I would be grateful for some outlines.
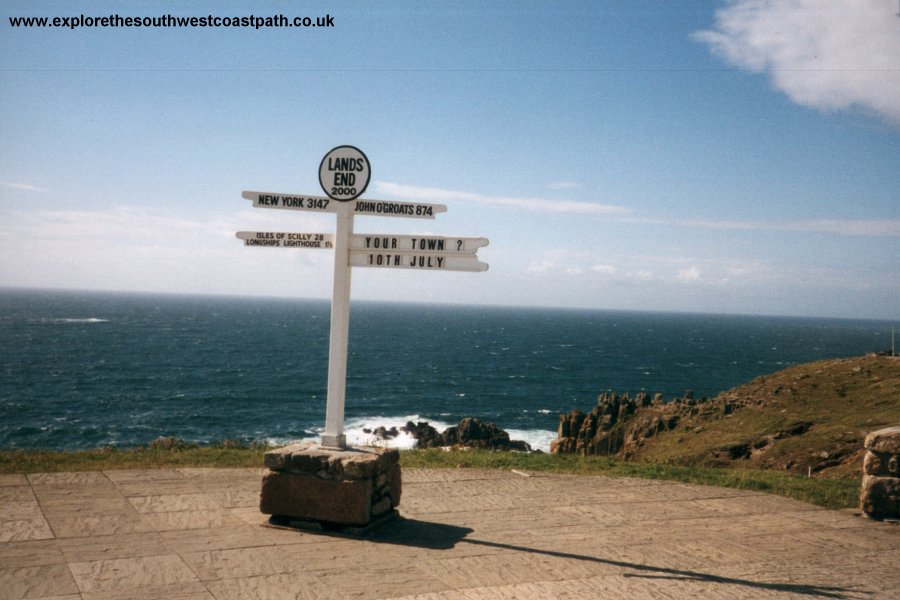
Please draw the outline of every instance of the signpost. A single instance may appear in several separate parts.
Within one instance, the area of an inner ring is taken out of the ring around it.
[[[253,200],[253,207],[297,210],[315,212],[337,213],[344,203],[325,197],[271,192],[243,191],[243,198]],[[408,218],[434,219],[436,214],[447,211],[446,205],[395,201],[367,200],[345,201],[353,206],[353,213],[365,216],[384,216]]]
[[[371,166],[364,152],[352,146],[337,146],[324,156],[319,168],[319,179],[326,196],[249,191],[244,191],[241,196],[253,201],[253,207],[336,213],[336,234],[319,233],[237,232],[235,236],[249,246],[335,249],[325,432],[322,436],[320,446],[327,448],[346,449],[346,439],[343,431],[348,337],[351,267],[482,272],[488,270],[488,265],[479,261],[476,255],[478,249],[488,245],[487,238],[449,237],[422,235],[374,234],[353,234],[354,215],[431,219],[447,210],[446,205],[382,200],[360,200],[371,179]]]
[[[259,246],[305,248],[312,248],[333,249],[335,238],[334,234],[310,233],[263,232],[255,231],[241,231],[236,233],[237,238],[243,240],[246,246]]]

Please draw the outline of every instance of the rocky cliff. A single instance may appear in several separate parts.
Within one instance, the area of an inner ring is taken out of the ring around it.
[[[705,397],[695,401],[691,392],[667,402],[658,393],[651,396],[643,391],[631,399],[628,394],[619,395],[611,392],[605,392],[598,397],[596,405],[586,414],[576,408],[570,413],[561,415],[556,439],[551,442],[550,453],[576,453],[582,455],[620,455],[627,458],[635,447],[642,445],[646,439],[665,431],[674,430],[683,418],[716,409]],[[733,405],[722,406],[722,410],[733,411]]]
[[[755,467],[788,470],[803,474],[827,472],[837,476],[858,476],[862,467],[863,440],[869,431],[900,423],[900,359],[872,354],[860,358],[827,360],[793,366],[722,393],[711,399],[694,399],[691,393],[666,401],[660,395],[603,393],[588,413],[577,410],[561,415],[556,438],[551,445],[551,452],[590,455],[611,455],[621,458],[666,463]]]

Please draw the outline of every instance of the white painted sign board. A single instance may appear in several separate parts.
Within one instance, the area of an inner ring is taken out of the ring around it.
[[[461,253],[474,254],[480,248],[488,245],[489,241],[485,238],[463,238],[421,235],[370,234],[366,233],[351,236],[351,250],[418,252]]]
[[[243,198],[252,200],[254,207],[283,209],[333,213],[337,212],[338,203],[330,198],[318,196],[267,192],[245,191],[241,193]]]
[[[397,252],[382,252],[354,251],[350,252],[350,266],[362,267],[431,270],[482,272],[488,270],[488,264],[479,261],[474,254],[419,253]]]
[[[345,203],[325,197],[310,195],[280,193],[275,192],[243,191],[241,197],[253,201],[253,207],[295,210],[317,212],[338,213],[338,207]],[[440,204],[421,203],[381,200],[354,200],[346,203],[352,205],[354,214],[362,216],[384,216],[408,218],[433,219],[439,213],[446,212],[446,205]]]
[[[331,248],[335,250],[325,431],[321,438],[321,447],[346,448],[346,439],[343,431],[349,318],[351,267],[483,272],[489,267],[477,259],[476,251],[489,243],[486,238],[451,237],[422,235],[375,234],[353,234],[354,216],[379,216],[430,219],[447,210],[446,205],[423,203],[359,199],[371,178],[371,169],[368,159],[359,149],[352,146],[338,146],[327,153],[320,164],[320,183],[328,197],[308,195],[250,191],[242,191],[243,198],[252,200],[254,207],[334,213],[337,217],[335,234],[265,232],[238,231],[235,236],[249,246],[305,248]]]
[[[251,231],[241,231],[236,233],[236,237],[244,241],[245,246],[278,247],[312,249],[316,248],[323,249],[333,249],[335,238],[334,234],[311,233],[272,232]]]
[[[319,175],[320,185],[328,196],[333,199],[344,202],[356,199],[366,190],[371,176],[371,169],[368,159],[364,153],[354,146],[345,145],[336,147],[327,153],[320,163]]]

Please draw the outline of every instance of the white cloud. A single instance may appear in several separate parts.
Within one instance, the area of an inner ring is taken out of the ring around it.
[[[28,184],[3,181],[0,184],[1,185],[9,188],[27,191],[38,192],[45,192],[46,190],[42,188]]]
[[[691,267],[679,270],[676,275],[676,279],[683,281],[690,282],[699,281],[701,278],[701,273],[699,269],[695,266],[691,266]]]
[[[550,189],[559,190],[563,190],[576,189],[582,187],[582,183],[571,181],[559,181],[553,182],[546,186]]]
[[[840,219],[820,219],[801,222],[788,223],[785,228],[790,230],[823,233],[834,233],[847,236],[888,236],[895,237],[900,236],[900,219],[862,220]]]
[[[632,214],[625,207],[582,201],[564,201],[538,197],[517,197],[495,196],[437,188],[398,184],[387,182],[375,182],[377,191],[388,196],[411,201],[439,202],[466,201],[487,205],[517,208],[532,212],[563,213],[602,216],[609,220],[623,223],[661,225],[709,229],[732,230],[789,231],[795,232],[826,233],[847,236],[900,237],[900,219],[818,219],[786,221],[765,221],[717,219],[685,219],[646,217]]]
[[[635,217],[621,220],[633,223],[642,223],[724,230],[746,230],[824,233],[847,236],[888,237],[900,237],[900,219],[817,219],[794,221],[748,221],[721,219],[660,219]]]
[[[596,264],[590,267],[591,272],[614,275],[617,271],[616,266],[606,264]]]
[[[767,285],[797,277],[809,276],[807,266],[786,274],[785,266],[754,258],[710,256],[691,254],[686,255],[645,253],[637,254],[630,253],[612,254],[605,252],[557,248],[543,252],[525,267],[528,273],[546,276],[559,274],[583,276],[585,282],[593,281],[608,284],[648,284],[661,285],[702,283],[708,286],[734,289]]]
[[[859,106],[876,113],[896,124],[900,124],[900,23],[896,2],[884,0],[737,0],[716,12],[715,29],[693,33],[692,39],[708,44],[714,53],[733,65],[756,72],[768,72],[773,85],[797,104],[827,111]]]
[[[374,183],[378,192],[401,199],[432,202],[467,201],[491,206],[517,208],[532,212],[536,212],[603,215],[622,215],[629,211],[624,207],[593,202],[556,200],[542,197],[523,197],[497,196],[427,187],[405,185],[380,181]]]
[[[244,209],[225,219],[218,217],[195,219],[174,216],[153,208],[120,206],[107,210],[40,210],[33,212],[11,213],[0,231],[3,237],[47,242],[52,241],[73,241],[120,244],[124,247],[155,245],[186,247],[205,244],[214,239],[233,238],[237,229],[252,230],[257,229],[279,231],[285,229],[283,220],[276,215]],[[304,216],[288,228],[296,230],[298,225],[306,231],[316,231],[328,226],[320,216]],[[234,239],[235,244],[241,243]]]
[[[553,261],[545,260],[539,261],[532,261],[527,268],[528,273],[542,273],[546,272],[555,266],[555,264]]]
[[[327,220],[318,215],[300,215],[287,227],[281,211],[258,211],[248,208],[229,214],[192,218],[174,215],[155,208],[119,206],[105,210],[39,210],[32,212],[9,212],[0,221],[0,285],[194,292],[246,293],[249,288],[276,295],[288,292],[318,295],[329,277],[332,253],[254,248],[244,248],[234,234],[239,230],[290,231],[311,232],[328,231]],[[298,275],[294,278],[285,278],[284,269],[289,266]]]

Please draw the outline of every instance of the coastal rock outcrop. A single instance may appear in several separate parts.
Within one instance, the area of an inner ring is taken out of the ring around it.
[[[415,423],[408,421],[402,430],[413,436],[417,441],[417,448],[427,448],[440,447],[441,435],[436,429],[427,422],[421,422]]]
[[[466,417],[461,420],[458,425],[447,428],[444,432],[440,433],[427,422],[408,422],[400,430],[413,436],[417,441],[417,448],[430,448],[454,446],[498,450],[511,450],[527,452],[532,452],[530,445],[523,441],[510,439],[509,433],[492,423],[485,423],[480,418]],[[382,439],[389,439],[397,436],[394,429],[384,431],[383,426],[372,431]]]
[[[442,445],[447,446],[461,445],[476,448],[499,449],[508,449],[510,441],[509,434],[492,423],[484,423],[479,419],[467,417],[462,419],[457,426],[447,428],[441,435]]]
[[[551,442],[550,451],[554,453],[590,455],[612,455],[621,454],[627,457],[631,449],[642,444],[645,439],[654,436],[660,432],[674,429],[685,415],[698,413],[697,406],[707,403],[706,397],[696,401],[689,390],[684,397],[665,403],[661,394],[650,395],[640,391],[633,400],[628,394],[620,395],[606,391],[598,397],[596,405],[586,414],[576,409],[567,414],[561,414],[556,439]]]
[[[561,414],[556,439],[551,442],[550,453],[590,455],[614,455],[628,460],[652,438],[662,433],[676,430],[680,426],[685,432],[700,433],[711,420],[730,417],[749,404],[749,399],[737,398],[713,401],[705,397],[695,398],[691,390],[687,390],[683,396],[666,401],[661,394],[638,393],[633,400],[628,394],[620,395],[610,392],[600,394],[595,405],[587,415],[578,409],[566,414]],[[809,421],[798,421],[789,424],[775,434],[759,436],[729,443],[713,450],[710,457],[714,460],[727,461],[749,459],[765,453],[775,441],[806,433],[813,424]],[[831,458],[839,461],[843,455],[837,452]],[[829,464],[823,458],[820,464]]]
[[[601,393],[595,406],[583,412],[577,410],[560,415],[557,438],[551,443],[551,452],[612,455],[618,458],[670,464],[783,470],[800,475],[845,478],[858,476],[868,450],[884,447],[880,443],[864,449],[864,438],[869,432],[896,425],[900,407],[900,362],[896,358],[871,354],[859,357],[823,360],[791,366],[722,392],[710,399],[698,398],[688,390],[680,397],[664,400],[660,394],[642,393],[635,396]],[[892,477],[900,459],[877,449],[866,457],[866,478]],[[893,482],[872,479],[882,497],[897,497]]]

